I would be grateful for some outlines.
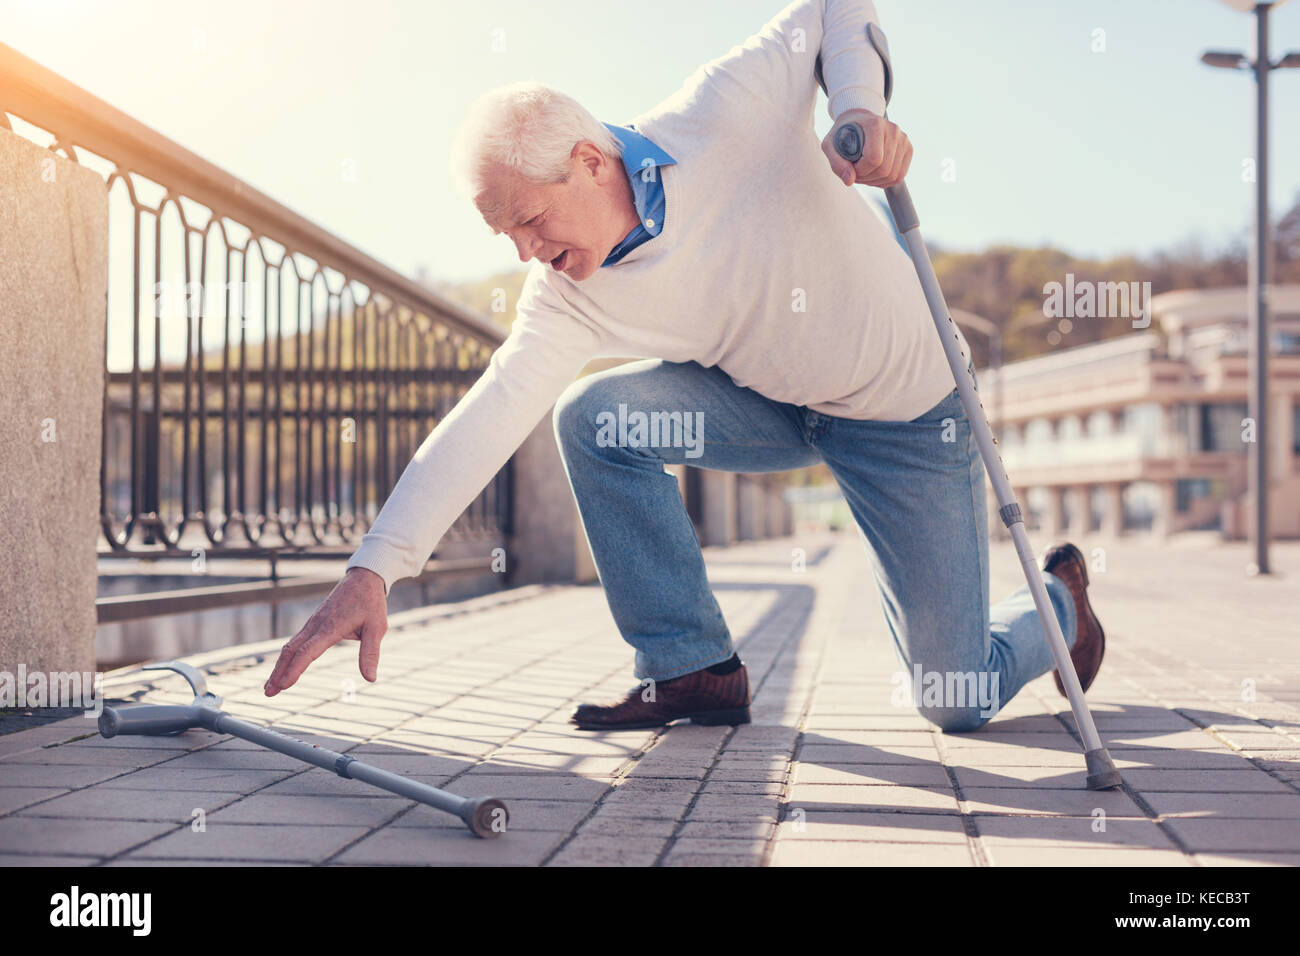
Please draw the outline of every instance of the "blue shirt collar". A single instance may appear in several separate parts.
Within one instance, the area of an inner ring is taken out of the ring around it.
[[[623,146],[621,157],[633,193],[634,203],[640,222],[608,256],[602,265],[612,265],[633,249],[659,234],[663,227],[665,200],[661,175],[657,171],[659,167],[677,163],[673,157],[630,126],[616,126],[605,122],[606,127],[619,139]],[[655,170],[654,175],[648,177],[643,173],[647,169]]]
[[[619,126],[603,123],[623,143],[622,159],[629,178],[638,177],[644,167],[649,165],[658,166],[675,164],[676,160],[662,149],[630,126]]]

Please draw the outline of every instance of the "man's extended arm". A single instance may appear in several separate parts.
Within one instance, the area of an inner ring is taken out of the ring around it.
[[[599,337],[592,328],[529,294],[538,288],[530,276],[510,335],[493,355],[485,372],[417,450],[384,506],[347,566],[370,568],[384,580],[386,591],[399,579],[419,573],[443,533],[515,451],[568,384],[599,349]]]

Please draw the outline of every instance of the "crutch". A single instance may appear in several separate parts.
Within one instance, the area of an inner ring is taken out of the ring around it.
[[[491,797],[464,798],[358,761],[354,758],[298,740],[265,727],[239,720],[219,709],[221,698],[207,691],[203,674],[185,662],[170,661],[147,666],[142,669],[173,670],[186,678],[195,694],[194,701],[188,705],[159,705],[139,704],[116,708],[105,706],[98,720],[99,733],[105,738],[123,735],[175,736],[189,729],[202,727],[216,732],[229,734],[333,772],[344,778],[355,779],[458,816],[475,835],[482,838],[499,837],[508,825],[508,810],[502,801]]]
[[[919,221],[905,182],[885,189],[891,213],[911,255],[969,421],[1000,506],[999,515],[1012,536],[1084,745],[1088,790],[1102,790],[1118,787],[1123,781],[1098,734],[1032,550],[1018,505],[993,440],[991,430],[961,354],[956,330],[919,230]],[[866,137],[859,123],[847,123],[836,132],[834,144],[839,155],[855,164],[861,157]],[[884,65],[886,104],[891,96],[893,79],[886,37],[877,25],[869,22],[865,32]]]

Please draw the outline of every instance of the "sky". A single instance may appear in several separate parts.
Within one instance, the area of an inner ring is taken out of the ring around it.
[[[778,0],[610,0],[596,4],[574,0],[323,0],[0,0],[0,38],[9,45],[400,271],[450,281],[476,279],[521,265],[509,238],[494,236],[448,178],[447,153],[457,125],[472,99],[495,86],[530,78],[561,88],[606,122],[623,123],[672,94],[695,69],[753,34],[784,5]],[[896,79],[890,113],[916,147],[909,182],[927,239],[948,248],[978,250],[995,243],[1050,244],[1086,256],[1141,253],[1198,240],[1211,251],[1246,236],[1253,212],[1253,185],[1243,181],[1242,163],[1253,155],[1254,82],[1248,74],[1206,68],[1198,58],[1209,47],[1253,53],[1253,18],[1214,0],[877,0],[876,9],[890,43]],[[1296,200],[1300,187],[1300,69],[1272,73],[1272,204],[1275,218]],[[1272,58],[1300,48],[1300,1],[1283,5],[1272,16]],[[821,96],[815,126],[821,136],[832,126]]]

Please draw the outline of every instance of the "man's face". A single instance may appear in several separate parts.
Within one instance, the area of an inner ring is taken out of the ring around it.
[[[611,162],[592,144],[584,141],[574,147],[570,177],[563,183],[536,184],[503,167],[490,167],[486,188],[474,200],[494,234],[506,233],[515,242],[521,262],[538,259],[577,282],[587,278],[597,270],[610,252],[638,222],[632,196],[621,162]]]

